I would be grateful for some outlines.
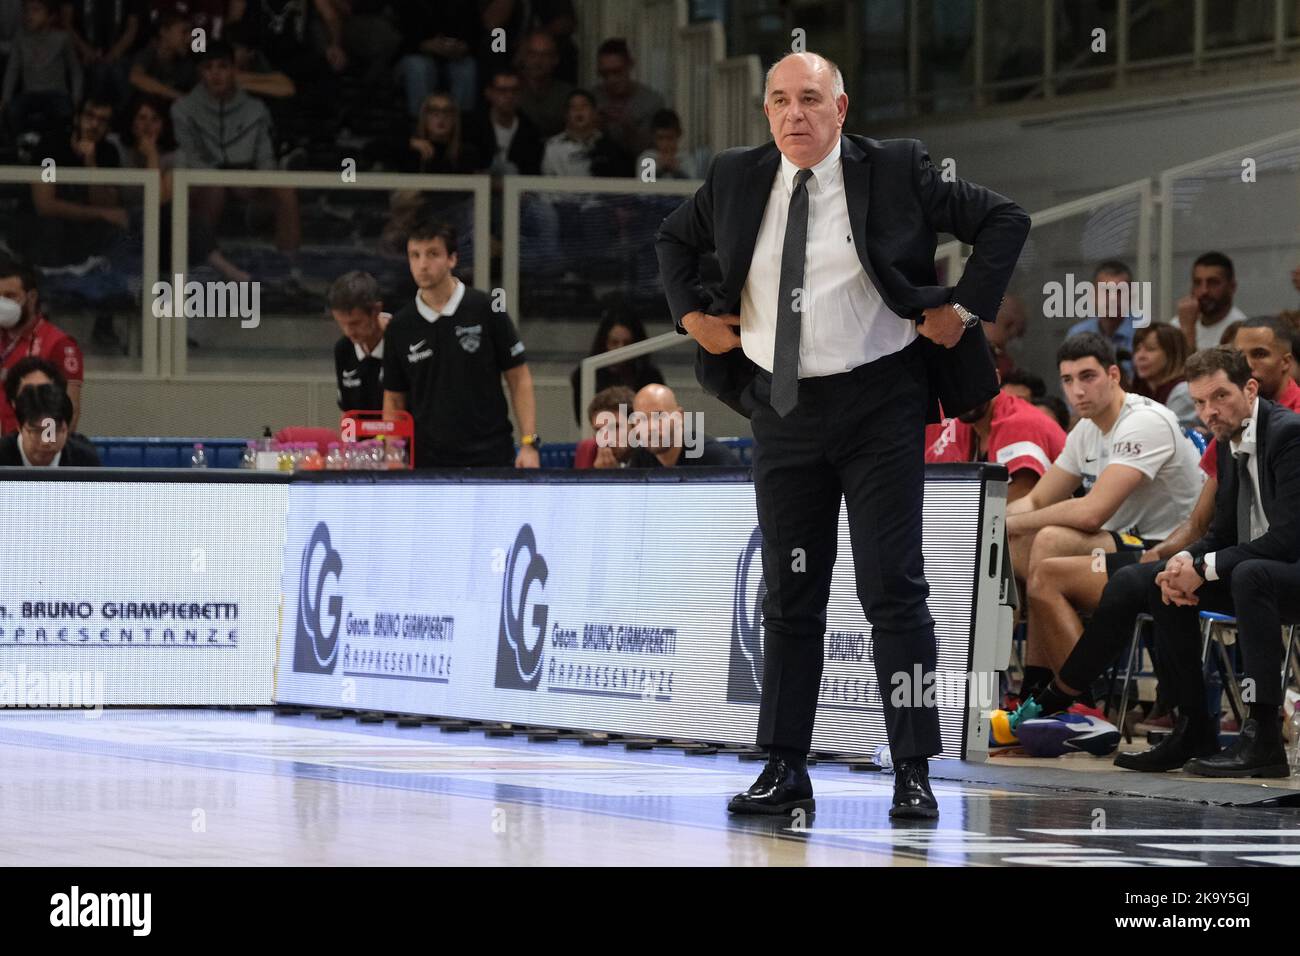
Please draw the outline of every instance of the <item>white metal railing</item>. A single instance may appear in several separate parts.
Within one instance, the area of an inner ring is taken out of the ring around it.
[[[189,190],[194,187],[219,186],[234,188],[271,188],[302,189],[448,192],[473,194],[473,219],[476,248],[475,288],[490,290],[490,211],[491,177],[485,176],[358,173],[347,181],[338,173],[318,172],[178,169],[173,170],[172,226],[172,272],[183,275],[188,273]],[[163,377],[182,377],[187,375],[188,356],[187,339],[188,321],[182,308],[180,316],[162,324],[159,371]]]
[[[153,315],[151,291],[158,279],[159,265],[160,201],[160,175],[158,170],[61,168],[54,167],[55,185],[109,185],[139,188],[143,190],[142,227],[142,261],[140,298],[141,318],[141,370],[137,373],[99,373],[103,378],[125,378],[156,377],[159,373],[158,360],[159,320]],[[41,166],[0,166],[0,182],[32,185],[43,182],[45,171]]]
[[[1291,158],[1300,155],[1300,128],[1230,149],[1193,161],[1165,169],[1158,174],[1160,211],[1159,244],[1160,315],[1166,318],[1174,314],[1173,297],[1175,242],[1176,184],[1181,180],[1217,171],[1240,177],[1243,159],[1254,159],[1261,170],[1272,155],[1284,150]],[[1300,219],[1292,218],[1293,233],[1290,253],[1300,242]],[[1221,241],[1205,247],[1231,254],[1231,249],[1222,247]],[[1297,181],[1292,191],[1292,202],[1300,193],[1300,175],[1296,175]],[[1285,217],[1285,210],[1274,213]]]

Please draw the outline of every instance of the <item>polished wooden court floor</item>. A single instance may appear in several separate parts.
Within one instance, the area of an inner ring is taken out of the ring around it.
[[[572,739],[549,743],[346,720],[218,710],[111,710],[94,719],[79,713],[29,711],[0,714],[0,861],[9,865],[556,865],[707,866],[1016,865],[1035,866],[1300,865],[1300,810],[1235,807],[1044,788],[935,781],[943,815],[937,824],[891,825],[887,815],[893,777],[822,764],[813,769],[819,812],[803,821],[731,818],[723,810],[727,796],[749,784],[759,767],[730,755],[687,756],[678,751],[634,752],[618,746],[587,747]]]

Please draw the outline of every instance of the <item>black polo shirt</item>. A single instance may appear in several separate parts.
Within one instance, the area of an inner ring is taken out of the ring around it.
[[[384,344],[382,340],[371,354],[363,356],[359,354],[359,348],[348,337],[341,337],[335,346],[334,353],[339,408],[343,411],[358,410],[383,410],[383,366]]]
[[[415,419],[415,467],[510,466],[514,459],[513,429],[501,379],[502,373],[526,363],[525,349],[507,313],[493,311],[489,296],[458,281],[456,290],[440,315],[416,298],[408,303],[391,319],[384,336],[384,389],[406,393],[406,406]]]

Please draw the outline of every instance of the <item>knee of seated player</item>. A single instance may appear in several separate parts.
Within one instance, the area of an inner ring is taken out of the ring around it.
[[[1262,591],[1271,591],[1273,583],[1269,561],[1260,559],[1248,559],[1235,566],[1231,572],[1229,586],[1235,603],[1239,603],[1243,597],[1254,597]]]

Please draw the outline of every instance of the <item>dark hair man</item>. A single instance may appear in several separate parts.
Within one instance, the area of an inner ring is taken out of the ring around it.
[[[328,307],[342,334],[334,349],[338,403],[341,410],[383,410],[383,386],[384,332],[390,316],[383,312],[379,285],[371,274],[352,270],[334,281],[328,292]]]
[[[1191,275],[1191,291],[1178,301],[1175,322],[1181,327],[1190,351],[1218,346],[1223,331],[1233,322],[1246,319],[1246,314],[1232,303],[1237,287],[1232,260],[1221,252],[1210,251],[1201,255],[1194,262]]]
[[[925,423],[938,421],[940,403],[948,414],[962,414],[997,394],[996,370],[980,321],[993,321],[1031,222],[1015,203],[969,182],[946,182],[917,140],[878,141],[842,132],[848,107],[841,71],[821,55],[794,52],[774,65],[767,78],[763,107],[774,140],[759,147],[727,149],[716,156],[703,186],[662,223],[656,245],[664,288],[677,329],[699,342],[696,373],[704,388],[753,421],[754,477],[767,595],[764,603],[765,665],[756,740],[771,756],[755,783],[728,803],[730,812],[784,814],[815,807],[807,765],[822,671],[825,628],[841,501],[846,504],[858,591],[873,632],[874,660],[880,687],[897,686],[893,675],[935,671],[937,648],[921,551]],[[939,808],[928,783],[928,758],[941,750],[937,711],[884,694],[884,716],[896,771],[892,817],[934,818]],[[932,256],[939,230],[975,246],[955,289],[939,285]],[[716,250],[721,282],[702,280],[700,258]],[[790,560],[797,547],[807,563]]]
[[[1130,640],[1135,615],[1147,611],[1155,620],[1157,676],[1178,714],[1173,731],[1149,751],[1117,755],[1116,767],[1156,773],[1181,768],[1187,773],[1223,777],[1286,777],[1289,772],[1277,713],[1282,700],[1280,623],[1300,618],[1300,416],[1262,397],[1243,352],[1217,347],[1192,354],[1185,371],[1199,416],[1218,441],[1220,482],[1210,532],[1169,560],[1128,566],[1115,574],[1075,648],[1052,683],[1035,700],[1043,714],[1063,712]],[[1220,754],[1218,742],[1218,714],[1207,710],[1198,619],[1201,609],[1234,614],[1247,678],[1253,685],[1254,697],[1235,743]]]
[[[1023,698],[1045,684],[1069,652],[1081,628],[1078,613],[1096,605],[1108,577],[1125,564],[1138,562],[1143,551],[1168,536],[1192,510],[1202,485],[1196,448],[1184,435],[1175,415],[1165,405],[1122,389],[1114,347],[1098,333],[1088,332],[1068,338],[1057,351],[1062,388],[1081,420],[1068,435],[1061,455],[1028,495],[1007,507],[1007,531],[1015,575],[1026,582],[1029,611]],[[1098,552],[1105,553],[1102,571],[1096,568]],[[1081,485],[1087,494],[1071,497]]]
[[[100,462],[94,447],[83,439],[70,440],[72,405],[66,393],[52,383],[25,387],[16,397],[16,411],[20,426],[18,433],[0,437],[0,466],[49,467],[57,466],[76,467],[98,466]]]
[[[452,274],[457,262],[456,230],[448,224],[428,221],[415,225],[407,239],[408,262],[419,293],[393,317],[384,336],[384,412],[410,410],[415,424],[415,466],[420,468],[485,466],[537,468],[539,463],[533,384],[523,345],[507,313],[494,309],[487,293],[468,287]],[[501,386],[503,376],[521,431],[521,448],[515,454],[512,428]]]

